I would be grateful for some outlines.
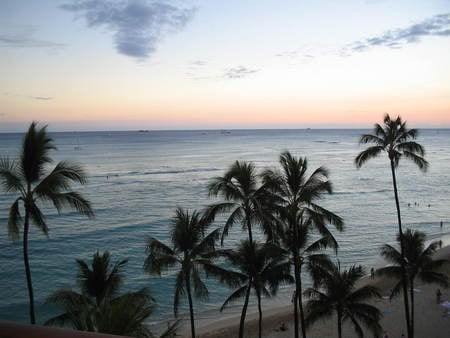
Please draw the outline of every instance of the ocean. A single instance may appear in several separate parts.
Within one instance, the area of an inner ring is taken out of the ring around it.
[[[70,160],[83,164],[90,180],[87,185],[74,187],[92,202],[97,218],[89,220],[69,210],[60,215],[48,206],[43,207],[49,228],[48,239],[35,226],[31,227],[29,247],[30,261],[35,295],[37,320],[40,324],[58,311],[45,303],[46,296],[60,288],[76,288],[76,259],[90,260],[96,251],[110,250],[113,262],[127,258],[126,277],[122,290],[136,290],[142,287],[150,287],[159,306],[150,321],[157,322],[172,317],[172,307],[175,270],[170,271],[159,278],[150,276],[143,271],[146,236],[153,236],[169,244],[169,224],[177,205],[189,210],[202,208],[216,200],[208,197],[207,186],[213,177],[222,175],[235,160],[254,162],[258,170],[277,167],[280,152],[287,150],[297,156],[307,157],[310,171],[320,166],[328,167],[335,193],[325,197],[320,203],[345,219],[344,233],[333,232],[340,245],[338,255],[341,265],[362,264],[369,268],[381,264],[378,253],[381,244],[394,242],[397,229],[396,214],[389,163],[386,155],[370,161],[358,171],[354,164],[354,158],[363,148],[358,145],[359,135],[369,130],[245,130],[86,132],[71,132],[51,133],[58,150],[51,153],[55,161]],[[427,149],[426,157],[430,164],[428,172],[424,174],[408,161],[401,161],[397,173],[403,226],[424,231],[430,240],[442,238],[449,245],[450,221],[450,129],[422,129],[418,141]],[[11,243],[7,235],[7,214],[15,196],[0,192],[0,286],[0,320],[28,321],[28,298],[20,243]],[[210,296],[207,302],[195,301],[196,311],[203,316],[215,313],[230,292],[225,286],[220,286],[213,280],[208,280]],[[0,156],[17,157],[22,134],[4,133],[0,135]],[[226,240],[227,246],[233,246],[246,234],[236,225]],[[283,302],[290,300],[290,287],[284,287],[276,301]],[[237,302],[229,311],[239,311],[241,302]],[[185,302],[180,312],[187,312]],[[222,225],[220,218],[214,226]]]

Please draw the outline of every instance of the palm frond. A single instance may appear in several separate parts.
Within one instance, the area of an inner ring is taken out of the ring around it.
[[[22,224],[22,217],[20,213],[19,204],[19,202],[23,199],[20,197],[18,197],[11,206],[9,211],[8,220],[8,235],[13,242],[17,242],[19,239],[20,227],[21,222]]]
[[[361,168],[368,160],[376,157],[384,150],[383,146],[372,146],[359,153],[355,159],[355,164],[357,168]]]
[[[146,251],[148,255],[147,256],[144,262],[144,267],[145,271],[159,275],[161,275],[162,270],[175,265],[179,261],[174,250],[169,247],[155,238],[149,237],[147,240]]]
[[[69,207],[81,214],[86,216],[91,219],[94,218],[94,213],[90,201],[84,198],[80,193],[72,191],[73,192],[68,192],[52,193],[45,195],[40,196],[44,197],[52,202],[60,214],[64,207]]]
[[[46,134],[46,126],[39,129],[36,128],[38,123],[32,122],[27,132],[24,137],[22,144],[22,148],[20,158],[20,169],[24,176],[27,182],[32,183],[36,182],[42,175],[44,170],[45,165],[52,162],[52,160],[49,156],[49,151],[56,148],[53,144],[53,140]]]
[[[229,303],[241,298],[244,296],[246,291],[248,287],[248,285],[244,285],[233,292],[224,302],[220,309],[222,312]]]
[[[411,160],[418,166],[421,171],[426,172],[428,168],[429,164],[423,157],[416,154],[412,152],[404,150],[403,153],[404,157]]]
[[[174,302],[173,306],[174,316],[177,317],[178,315],[178,311],[180,300],[180,296],[184,295],[185,291],[185,288],[184,283],[185,285],[184,271],[180,271],[177,275],[175,285],[174,298]]]
[[[208,299],[209,295],[209,292],[205,284],[201,279],[200,275],[197,269],[193,268],[192,267],[191,274],[191,275],[194,287],[195,296],[200,299],[204,300]]]
[[[219,282],[227,284],[231,288],[235,288],[241,285],[248,278],[245,274],[238,272],[226,269],[216,265],[212,264],[203,264],[207,276],[213,276],[219,279]]]
[[[0,184],[7,193],[14,192],[21,192],[24,197],[25,194],[25,188],[21,180],[19,169],[17,162],[13,161],[6,157],[0,157]]]
[[[38,207],[34,202],[28,204],[28,209],[30,217],[33,223],[47,236],[48,236],[48,228],[45,221],[45,217],[41,211]]]

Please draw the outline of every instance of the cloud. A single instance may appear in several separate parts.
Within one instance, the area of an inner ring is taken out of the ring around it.
[[[38,39],[34,37],[36,30],[37,29],[31,26],[27,26],[25,27],[20,27],[19,32],[7,33],[0,33],[0,44],[8,47],[17,48],[43,48],[55,50],[61,49],[67,46],[66,44],[45,40]]]
[[[50,97],[36,96],[30,96],[28,97],[36,100],[45,101],[51,100],[54,98]]]
[[[223,73],[223,77],[230,79],[232,79],[243,78],[259,71],[255,69],[251,69],[243,66],[238,66],[236,67],[226,69],[224,75]]]
[[[48,101],[53,99],[53,97],[45,96],[40,96],[26,95],[14,93],[6,92],[2,95],[13,97],[18,97],[30,99],[41,101]]]
[[[109,1],[99,0],[79,0],[74,3],[66,4],[61,6],[62,9],[75,13],[77,18],[81,17],[85,19],[89,27],[105,27],[112,33],[115,46],[117,51],[121,54],[136,58],[147,58],[156,50],[156,46],[167,34],[179,31],[185,27],[187,23],[191,20],[195,11],[193,8],[187,9],[178,8],[166,3],[158,2],[150,2],[143,0]]]
[[[341,52],[341,55],[346,56],[356,52],[363,52],[376,47],[382,46],[394,49],[398,49],[408,44],[420,42],[422,38],[429,36],[437,36],[446,37],[450,36],[450,13],[440,14],[424,20],[421,22],[410,26],[406,28],[401,28],[387,31],[380,35],[364,39],[360,41],[356,41],[344,47]]]
[[[202,67],[206,65],[207,63],[206,61],[200,60],[190,61],[190,66],[197,67]]]

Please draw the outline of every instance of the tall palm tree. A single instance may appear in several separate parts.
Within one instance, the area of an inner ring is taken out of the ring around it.
[[[223,228],[222,237],[222,243],[230,228],[236,223],[240,223],[243,229],[246,229],[248,233],[248,238],[252,243],[253,239],[253,233],[252,226],[257,225],[262,226],[264,231],[269,238],[273,237],[272,229],[269,225],[271,220],[271,208],[267,207],[271,201],[264,186],[259,184],[259,178],[253,163],[242,162],[236,161],[226,172],[223,176],[214,178],[208,187],[210,196],[220,196],[226,201],[213,204],[207,208],[207,217],[213,220],[217,213],[231,211],[231,212]]]
[[[316,240],[312,240],[312,228],[311,218],[305,221],[301,219],[302,215],[300,214],[295,227],[286,228],[280,235],[282,245],[289,255],[291,264],[294,268],[295,288],[293,300],[294,300],[294,324],[295,330],[294,335],[298,338],[299,314],[301,323],[302,337],[306,338],[306,332],[305,315],[302,296],[303,291],[301,273],[306,269],[310,275],[314,276],[316,271],[315,267],[320,265],[324,266],[332,264],[327,254],[317,252],[328,247],[336,248],[335,239],[330,235],[324,236]]]
[[[4,157],[0,158],[0,183],[7,193],[17,194],[18,196],[10,207],[8,221],[8,234],[13,241],[18,241],[20,233],[20,229],[23,224],[23,254],[29,299],[30,322],[35,325],[34,299],[28,251],[28,239],[30,222],[35,224],[44,234],[48,236],[48,229],[45,217],[40,208],[39,202],[51,202],[59,213],[67,206],[90,218],[94,216],[90,203],[78,192],[70,191],[72,181],[81,184],[86,183],[86,175],[84,171],[79,165],[65,161],[60,162],[48,173],[48,167],[52,162],[49,152],[56,148],[46,131],[46,126],[39,128],[33,121],[24,137],[18,160],[12,160]],[[23,209],[24,218],[22,218],[21,205]]]
[[[414,335],[414,280],[417,278],[426,283],[435,283],[447,288],[449,284],[447,276],[439,272],[439,268],[444,264],[450,262],[445,259],[433,259],[433,254],[439,249],[439,241],[433,242],[425,248],[426,235],[422,232],[408,229],[403,233],[404,255],[404,259],[398,250],[391,245],[385,244],[381,250],[381,254],[391,265],[385,267],[377,270],[377,274],[381,275],[385,275],[395,279],[398,281],[392,290],[391,297],[395,296],[400,292],[402,285],[402,267],[404,266],[406,271],[409,290],[411,308],[410,309],[411,331]],[[400,236],[398,235],[397,240],[400,244]]]
[[[68,326],[78,330],[140,337],[153,337],[152,332],[142,323],[152,314],[155,304],[147,288],[134,292],[128,292],[117,295],[124,278],[122,271],[127,261],[123,259],[112,266],[108,251],[101,255],[97,252],[93,257],[91,270],[83,260],[76,260],[78,266],[77,283],[80,288],[81,293],[68,289],[57,290],[47,298],[47,302],[63,308],[64,312],[47,320],[44,325]]]
[[[212,264],[212,253],[215,249],[215,243],[221,235],[219,229],[214,230],[207,235],[204,235],[211,221],[202,216],[195,210],[191,214],[181,208],[177,208],[171,224],[171,236],[172,248],[152,237],[147,239],[147,251],[148,255],[144,263],[144,269],[151,274],[161,275],[161,270],[178,265],[181,267],[176,279],[174,298],[174,313],[177,317],[180,298],[186,291],[188,298],[191,326],[191,332],[192,338],[195,338],[195,332],[194,315],[191,283],[193,284],[194,294],[197,298],[204,299],[208,298],[208,290],[201,278],[201,269],[207,264]]]
[[[373,134],[365,134],[361,135],[359,143],[372,145],[357,155],[355,159],[355,163],[358,169],[370,159],[377,157],[383,152],[387,154],[389,159],[391,171],[397,213],[398,227],[398,231],[400,238],[401,255],[404,259],[404,247],[402,238],[403,234],[401,220],[401,216],[396,177],[395,170],[399,165],[400,159],[404,158],[410,160],[414,163],[424,172],[428,169],[428,162],[424,159],[425,151],[422,145],[414,141],[417,137],[418,133],[418,129],[408,129],[405,122],[398,116],[394,121],[390,117],[387,113],[384,118],[383,125],[376,123],[373,130]],[[406,271],[403,271],[403,288],[405,312],[405,317],[407,324],[408,337],[413,338],[413,334],[411,331],[411,325],[409,315],[409,307],[407,291]]]
[[[262,333],[262,319],[261,296],[270,296],[275,295],[280,284],[284,282],[289,283],[293,282],[292,276],[289,273],[290,265],[283,249],[271,243],[259,244],[253,241],[247,240],[241,242],[240,246],[235,250],[218,250],[216,254],[225,258],[230,265],[237,269],[231,270],[215,265],[206,265],[206,272],[219,278],[220,281],[227,284],[232,288],[236,288],[232,293],[225,301],[220,310],[222,311],[229,303],[244,296],[245,298],[243,308],[241,313],[241,317],[239,331],[239,337],[243,338],[244,334],[244,325],[251,289],[256,293],[259,318],[258,326],[260,338]]]
[[[310,298],[306,306],[307,311],[306,322],[307,328],[320,319],[330,318],[333,314],[337,315],[338,338],[342,338],[342,323],[348,320],[353,324],[355,331],[359,337],[363,337],[363,331],[361,324],[365,326],[373,333],[375,337],[379,337],[381,330],[379,322],[382,313],[375,307],[365,302],[380,295],[376,287],[368,285],[358,288],[355,287],[356,283],[364,276],[364,269],[360,266],[353,266],[347,270],[341,271],[339,263],[338,264],[324,267],[318,266],[316,273],[315,286],[304,291]]]
[[[328,170],[323,167],[316,168],[308,177],[308,163],[306,158],[296,157],[287,151],[281,153],[279,160],[282,170],[266,170],[263,174],[263,182],[266,189],[270,189],[277,197],[277,202],[274,207],[278,214],[278,232],[283,240],[283,244],[291,253],[296,284],[294,308],[294,315],[295,337],[299,335],[298,309],[300,309],[300,315],[303,338],[306,336],[302,298],[302,281],[301,276],[303,260],[301,250],[305,248],[311,227],[316,228],[323,238],[309,249],[317,248],[319,243],[323,246],[330,246],[337,249],[337,243],[326,225],[333,224],[339,231],[343,230],[343,219],[332,212],[318,205],[318,201],[326,194],[332,194],[332,185],[328,178]]]

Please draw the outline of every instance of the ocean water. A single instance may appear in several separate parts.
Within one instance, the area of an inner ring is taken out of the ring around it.
[[[59,150],[52,152],[54,160],[72,160],[82,164],[88,172],[89,184],[75,187],[91,200],[96,214],[95,220],[89,220],[71,211],[58,215],[51,207],[43,206],[50,231],[47,239],[36,227],[31,227],[29,248],[38,322],[42,323],[58,311],[45,304],[45,298],[52,292],[60,288],[76,288],[76,259],[90,260],[95,251],[110,250],[113,261],[129,258],[123,290],[135,290],[142,287],[150,287],[159,306],[151,320],[156,322],[171,317],[175,271],[170,271],[161,278],[149,277],[142,268],[145,257],[145,238],[150,235],[168,243],[170,219],[177,205],[189,209],[200,209],[214,201],[207,193],[207,185],[213,177],[221,175],[236,160],[253,161],[259,170],[277,167],[280,152],[287,149],[297,156],[307,156],[310,170],[322,165],[329,169],[335,193],[323,199],[322,204],[344,218],[346,224],[344,233],[333,231],[340,244],[339,259],[344,266],[356,263],[369,267],[379,265],[378,250],[382,244],[395,241],[396,215],[389,164],[386,156],[373,160],[360,170],[355,169],[353,159],[361,149],[358,145],[358,137],[366,130],[234,130],[229,133],[210,131],[92,132],[51,133]],[[449,245],[450,217],[449,207],[450,185],[450,129],[432,130],[422,130],[419,141],[425,146],[430,167],[424,175],[412,163],[401,162],[398,171],[398,185],[404,226],[425,231],[430,239],[443,238]],[[28,321],[27,294],[21,248],[21,244],[11,243],[7,235],[7,214],[15,195],[0,192],[0,320]],[[196,302],[196,312],[214,313],[231,291],[209,279],[210,297],[206,302]],[[0,156],[17,157],[22,134],[0,134]],[[237,225],[227,239],[227,245],[232,246],[242,238],[241,228]],[[290,296],[289,287],[285,287],[277,301],[287,301]],[[229,311],[239,310],[239,302]],[[219,219],[215,226],[222,225]]]

